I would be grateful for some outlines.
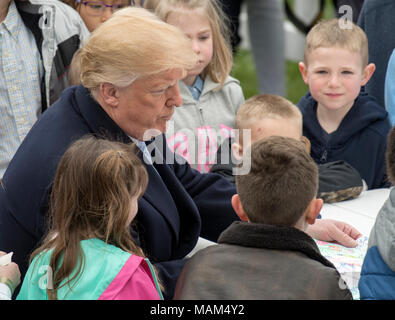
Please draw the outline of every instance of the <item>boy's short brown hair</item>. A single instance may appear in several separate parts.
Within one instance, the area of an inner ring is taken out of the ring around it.
[[[251,170],[247,175],[236,175],[236,188],[243,207],[248,217],[251,222],[275,225],[294,226],[301,217],[317,193],[318,185],[318,169],[316,164],[308,154],[302,142],[291,138],[274,136],[262,139],[252,144],[251,149]]]
[[[302,115],[299,109],[290,101],[280,96],[271,94],[261,94],[252,97],[245,101],[243,105],[237,111],[235,122],[235,127],[239,132],[240,144],[242,141],[242,129],[251,129],[251,122],[264,119],[271,117],[279,117],[287,119],[294,118],[299,118],[302,122]]]
[[[350,21],[348,22],[351,26],[351,28],[347,28],[341,25],[341,20],[334,18],[336,19],[323,20],[314,26],[307,35],[304,53],[304,63],[308,65],[308,56],[313,50],[322,47],[338,47],[349,50],[353,52],[361,54],[362,62],[362,66],[365,67],[368,63],[368,40],[364,31],[358,26]]]

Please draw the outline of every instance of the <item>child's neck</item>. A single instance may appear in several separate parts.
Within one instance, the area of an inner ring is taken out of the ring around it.
[[[300,219],[293,227],[301,231],[306,232],[306,231],[308,227],[308,223],[304,219]]]
[[[195,75],[191,76],[188,76],[183,79],[183,82],[187,85],[191,87],[194,83],[196,80],[198,76],[199,75]]]
[[[335,132],[338,128],[340,124],[350,109],[351,109],[352,105],[336,110],[329,110],[319,104],[318,103],[317,110],[317,118],[319,123],[324,130],[329,134]]]

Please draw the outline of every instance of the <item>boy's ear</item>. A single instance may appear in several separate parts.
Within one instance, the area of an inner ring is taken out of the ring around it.
[[[307,66],[303,63],[305,62],[299,62],[298,66],[304,82],[308,85],[307,70]]]
[[[323,200],[320,198],[314,198],[310,203],[307,209],[306,216],[306,222],[311,225],[314,224],[323,206]]]
[[[118,96],[118,89],[111,84],[109,83],[101,83],[99,88],[101,97],[107,105],[114,108],[118,106],[119,101]]]
[[[234,142],[231,146],[232,153],[235,159],[237,160],[241,160],[243,155],[243,147],[239,143]]]
[[[238,194],[236,194],[232,196],[231,202],[232,206],[236,213],[242,221],[248,221],[248,218],[243,208],[239,197]]]
[[[361,85],[362,86],[366,85],[366,84],[370,79],[374,72],[376,68],[375,64],[374,63],[370,63],[364,68]]]
[[[303,136],[302,135],[301,140],[304,144],[306,148],[306,151],[309,153],[307,154],[311,154],[311,143],[309,139],[307,137]]]

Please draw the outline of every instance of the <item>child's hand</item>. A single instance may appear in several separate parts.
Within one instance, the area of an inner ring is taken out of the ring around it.
[[[336,242],[346,247],[356,247],[357,245],[356,241],[362,234],[356,229],[350,225],[344,222],[328,219],[317,219],[314,224],[309,226],[306,232],[312,237],[319,240],[330,242]]]
[[[13,262],[12,262],[4,266],[0,266],[0,278],[4,278],[3,277],[8,279],[12,282],[13,288],[10,288],[11,290],[16,288],[20,283],[20,276],[21,276],[19,268],[17,264]],[[0,256],[2,256],[6,254],[5,252],[0,251]]]

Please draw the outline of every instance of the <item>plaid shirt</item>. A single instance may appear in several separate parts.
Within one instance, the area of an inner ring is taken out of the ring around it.
[[[14,1],[11,1],[6,19],[0,25],[0,180],[3,175],[9,163],[19,146],[30,129],[36,121],[41,111],[41,90],[40,85],[43,74],[43,68],[41,58],[33,35],[25,26],[16,8]]]

